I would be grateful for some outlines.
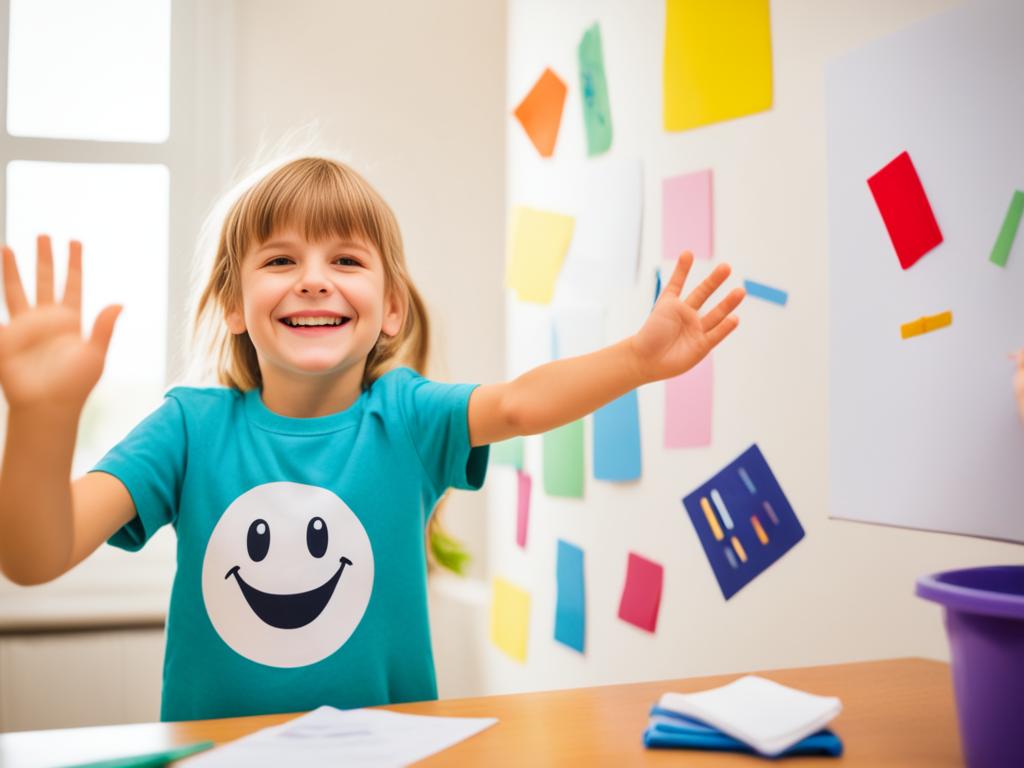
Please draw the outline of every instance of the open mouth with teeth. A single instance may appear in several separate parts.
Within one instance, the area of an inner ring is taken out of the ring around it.
[[[346,325],[351,319],[347,317],[327,316],[321,317],[289,317],[281,318],[280,322],[286,326],[291,328],[302,329],[312,329],[319,330],[335,328]]]
[[[353,562],[346,557],[340,557],[339,567],[333,576],[320,586],[306,592],[291,594],[277,594],[264,592],[253,587],[244,580],[239,573],[240,568],[237,564],[226,573],[225,579],[234,576],[245,599],[255,614],[263,621],[271,626],[281,629],[295,629],[307,625],[319,616],[332,596],[346,566],[351,566]]]

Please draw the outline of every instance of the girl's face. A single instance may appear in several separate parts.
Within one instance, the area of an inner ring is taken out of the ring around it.
[[[235,334],[247,331],[257,351],[264,381],[274,374],[338,374],[357,368],[360,379],[367,356],[382,333],[393,337],[401,328],[403,317],[400,305],[386,294],[383,261],[375,246],[363,240],[328,240],[312,243],[293,230],[276,232],[265,242],[252,247],[241,263],[242,307],[226,315],[229,330]]]

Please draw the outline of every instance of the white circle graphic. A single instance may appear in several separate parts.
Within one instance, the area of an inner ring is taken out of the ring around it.
[[[203,562],[202,593],[207,612],[219,636],[236,652],[253,661],[273,667],[297,667],[312,664],[332,654],[347,641],[363,617],[373,588],[374,564],[370,540],[358,518],[341,498],[324,488],[289,482],[273,482],[252,488],[235,499],[225,510],[210,536]]]

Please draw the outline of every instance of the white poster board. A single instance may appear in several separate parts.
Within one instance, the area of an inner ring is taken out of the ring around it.
[[[1007,354],[1024,345],[1024,231],[1019,232],[1005,268],[988,261],[1014,190],[1024,189],[1024,103],[1019,76],[1024,70],[1024,3],[1009,1],[976,3],[929,19],[832,61],[827,71],[830,328],[829,392],[830,514],[834,517],[1024,542],[1024,430],[1017,416],[1011,385],[1013,365]],[[866,180],[904,150],[909,152],[945,239],[906,271],[902,270]],[[902,323],[952,310],[952,326],[916,337],[901,339]]]

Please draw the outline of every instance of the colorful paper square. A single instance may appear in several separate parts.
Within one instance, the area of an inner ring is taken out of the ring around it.
[[[491,641],[500,650],[511,658],[520,662],[526,662],[530,607],[530,597],[529,593],[503,578],[495,577],[492,583],[492,594],[490,632]]]
[[[691,251],[696,259],[710,259],[712,255],[712,173],[710,169],[663,179],[662,185],[662,242],[663,260],[675,262],[683,251]]]
[[[583,498],[584,488],[584,449],[583,420],[578,420],[543,434],[543,484],[545,493],[550,496],[573,498]]]
[[[583,112],[586,135],[588,156],[596,156],[608,150],[612,142],[612,129],[611,112],[604,66],[600,26],[596,23],[586,30],[578,48],[581,96],[583,101]]]
[[[585,648],[585,626],[586,622],[585,607],[584,554],[581,548],[560,539],[558,543],[556,564],[557,580],[557,594],[554,636],[556,640],[583,654]]]
[[[905,271],[925,254],[942,242],[943,238],[916,169],[908,153],[904,151],[868,179],[868,184],[887,230],[901,266]]]
[[[525,442],[522,437],[515,437],[508,440],[502,441],[491,445],[490,450],[490,463],[495,464],[508,465],[518,469],[522,469],[524,465],[524,446]]]
[[[611,402],[594,412],[593,423],[593,451],[594,475],[596,479],[617,482],[625,482],[639,479],[641,475],[641,448],[637,392],[634,390]]]
[[[549,304],[554,293],[555,285],[573,237],[575,222],[573,217],[552,212],[516,206],[513,211],[510,233],[507,283],[515,292],[520,301],[544,304]]]
[[[553,153],[559,130],[567,89],[566,84],[548,67],[527,95],[514,110],[514,114],[541,156],[550,157]]]
[[[629,553],[628,559],[626,579],[621,597],[618,615],[620,619],[652,633],[656,628],[662,591],[663,577],[663,567],[657,563],[634,553]]]
[[[693,525],[726,601],[791,549],[804,535],[803,528],[756,443],[708,481],[681,500]]]
[[[681,131],[766,110],[772,106],[772,56],[768,0],[730,0],[724,3],[713,0],[667,0],[663,73],[663,116],[665,131]]]
[[[664,444],[668,449],[698,447],[710,445],[712,436],[713,360],[712,353],[708,355],[693,368],[681,375],[665,381]]]
[[[521,548],[526,548],[528,530],[530,505],[532,486],[532,479],[530,475],[521,470],[517,472],[517,508],[516,543]]]

